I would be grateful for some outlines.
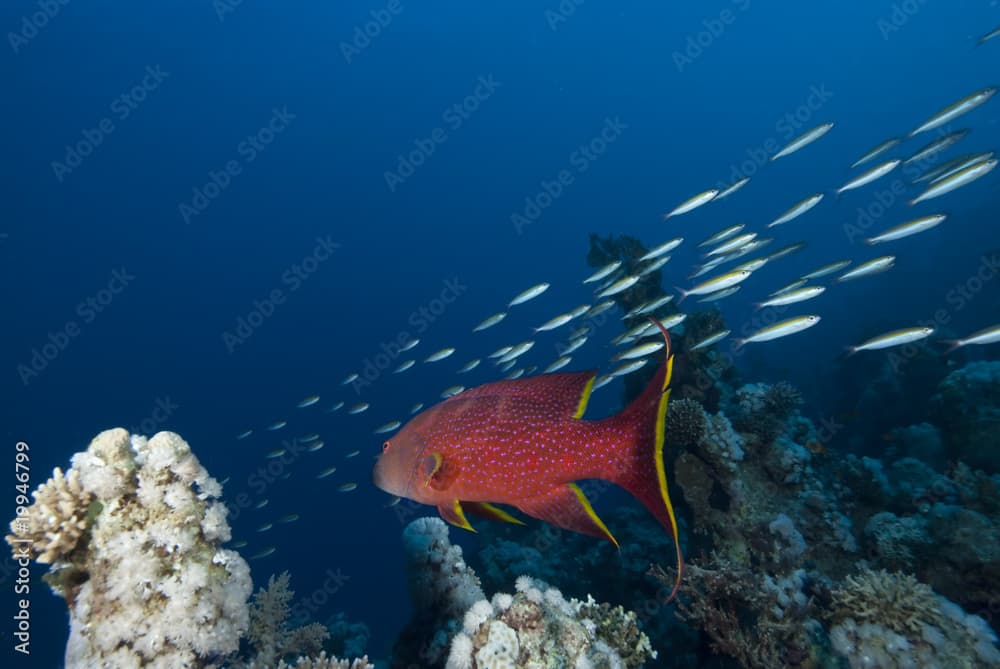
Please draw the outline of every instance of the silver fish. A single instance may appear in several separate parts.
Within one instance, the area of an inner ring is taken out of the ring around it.
[[[682,295],[681,301],[688,295],[705,295],[726,289],[748,279],[752,272],[745,270],[727,273],[701,283],[688,290],[679,289]]]
[[[373,432],[375,434],[382,434],[394,431],[398,429],[402,425],[401,421],[397,420],[393,420],[383,424],[374,429]]]
[[[667,241],[655,247],[639,258],[639,262],[642,262],[656,258],[669,252],[676,248],[684,241],[684,237],[679,237]]]
[[[564,367],[570,363],[572,359],[570,356],[564,355],[553,362],[543,370],[543,374],[551,373],[556,371]]]
[[[883,272],[890,269],[894,266],[895,256],[881,256],[860,265],[838,277],[837,282],[843,282]]]
[[[530,340],[518,344],[512,348],[508,353],[498,359],[498,363],[500,364],[508,362],[522,355],[532,348],[535,342]]]
[[[802,215],[810,210],[818,204],[823,198],[823,193],[817,193],[808,197],[797,203],[767,225],[768,228],[786,223]]]
[[[655,341],[639,345],[615,355],[612,359],[618,361],[645,357],[662,349],[664,346],[664,341]]]
[[[737,339],[735,343],[738,349],[747,343],[769,341],[790,335],[804,330],[814,326],[820,321],[820,316],[816,315],[806,315],[785,320],[757,331],[742,339]]]
[[[587,341],[588,337],[584,336],[570,340],[568,344],[565,348],[560,351],[560,354],[564,356],[569,354],[575,351],[583,345]]]
[[[281,420],[273,423],[268,426],[267,430],[271,431],[275,431],[279,430],[283,428],[287,425],[286,421]]]
[[[663,216],[663,220],[666,220],[673,216],[680,215],[691,211],[713,200],[719,193],[719,189],[710,189],[694,196],[685,201]]]
[[[347,376],[341,381],[341,385],[348,385],[356,381],[359,377],[359,373],[352,373]]]
[[[410,414],[412,415],[417,413],[418,412],[424,407],[424,403],[420,402],[414,405],[410,410]]]
[[[934,215],[924,216],[896,226],[866,240],[868,244],[872,245],[889,241],[893,241],[925,231],[937,226],[948,217],[943,214],[936,214]]]
[[[741,231],[745,228],[745,224],[736,224],[723,229],[704,240],[697,245],[699,247],[709,246],[728,239]]]
[[[712,345],[726,338],[731,332],[730,330],[724,330],[711,335],[710,335],[693,345],[689,350],[693,351],[702,349]]]
[[[466,373],[478,367],[481,362],[481,358],[477,358],[470,361],[457,371],[457,373]]]
[[[850,166],[853,169],[861,165],[871,161],[899,145],[901,141],[901,137],[894,137],[885,141],[874,147],[863,155]]]
[[[642,269],[639,273],[640,277],[648,275],[664,266],[671,258],[671,256],[663,256],[649,262],[647,266]]]
[[[640,359],[622,365],[609,374],[613,377],[623,376],[638,370],[645,366],[650,361],[647,359]]]
[[[939,111],[908,135],[912,137],[918,134],[938,127],[945,124],[987,102],[997,91],[996,87],[988,87],[975,92]]]
[[[870,169],[858,176],[850,180],[836,190],[836,194],[839,195],[846,191],[862,187],[889,173],[901,164],[901,159],[892,159],[876,166]]]
[[[816,297],[824,292],[826,288],[822,286],[814,286],[810,287],[799,288],[781,293],[767,300],[756,304],[757,309],[774,306],[782,306],[796,303],[811,299]]]
[[[934,332],[934,328],[924,327],[911,328],[893,331],[870,339],[856,346],[849,347],[849,353],[852,354],[861,351],[882,349],[911,343],[928,337]]]
[[[566,313],[552,318],[552,319],[533,329],[536,333],[555,329],[573,320],[572,314]]]
[[[834,125],[831,121],[817,126],[797,137],[792,140],[769,159],[773,161],[797,151],[817,140],[831,130]]]
[[[362,402],[352,406],[348,410],[348,414],[354,415],[362,413],[370,407],[370,403]]]
[[[708,258],[714,256],[723,255],[744,246],[752,241],[756,238],[758,233],[745,233],[732,238],[709,251],[704,255]]]
[[[797,243],[789,244],[769,254],[766,258],[768,262],[776,260],[797,252],[803,249],[808,245],[804,242],[799,242]]]
[[[947,149],[968,135],[971,130],[965,129],[961,129],[947,134],[931,142],[927,145],[919,150],[911,156],[904,160],[904,165],[925,160]]]
[[[616,302],[613,300],[607,300],[599,303],[590,308],[584,315],[588,319],[612,309],[616,306]]]
[[[640,280],[639,276],[632,275],[619,280],[604,290],[597,294],[598,299],[599,298],[609,297],[622,292],[630,288]]]
[[[313,405],[317,403],[320,399],[320,395],[313,395],[303,399],[296,404],[296,408],[305,408]]]
[[[401,373],[412,367],[416,363],[416,359],[410,359],[401,363],[392,373]]]
[[[700,303],[714,302],[730,296],[734,294],[740,290],[741,286],[736,285],[709,294],[697,300]]]
[[[539,283],[525,290],[517,295],[509,302],[508,307],[510,307],[524,303],[540,295],[550,287],[550,283]]]
[[[807,280],[818,278],[834,273],[849,266],[852,262],[852,260],[846,259],[830,263],[802,276],[801,278]]]
[[[932,183],[925,191],[908,203],[911,206],[923,201],[938,197],[977,180],[992,171],[998,163],[997,158],[973,164],[957,172]]]
[[[747,184],[751,178],[747,177],[744,177],[739,179],[723,189],[716,195],[715,200],[720,200],[730,196]]]
[[[248,429],[238,435],[237,435],[236,439],[238,440],[242,440],[248,437],[252,434],[253,430],[252,429]]]
[[[447,358],[455,353],[456,349],[452,347],[446,347],[435,352],[428,356],[424,361],[425,363],[436,362]]]
[[[994,150],[961,157],[952,165],[951,161],[939,171],[933,170],[926,175],[922,175],[915,183],[922,180],[926,180],[932,185],[970,166],[988,161],[996,156]]]
[[[606,265],[595,272],[585,279],[584,278],[583,284],[599,281],[613,273],[622,265],[622,261],[614,261]]]
[[[499,312],[492,315],[485,319],[475,327],[473,328],[473,332],[481,331],[491,327],[499,323],[506,317],[507,313],[505,312]]]
[[[948,352],[967,345],[985,345],[1000,342],[1000,325],[995,325],[990,327],[976,332],[964,338],[955,340],[947,340],[945,343],[949,344]]]
[[[318,479],[322,479],[327,477],[331,475],[335,472],[337,468],[335,466],[331,466],[321,471],[316,477]]]
[[[405,352],[415,347],[420,343],[420,339],[416,338],[409,340],[402,345],[399,350],[401,352]]]
[[[446,399],[459,394],[465,390],[465,386],[457,385],[445,389],[441,394],[441,399]]]

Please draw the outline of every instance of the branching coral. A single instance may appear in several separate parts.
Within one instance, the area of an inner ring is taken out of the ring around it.
[[[888,669],[919,667],[994,667],[1000,665],[1000,652],[995,645],[996,637],[983,618],[967,614],[957,605],[936,594],[927,586],[910,575],[867,570],[857,575],[847,577],[841,586],[833,591],[833,603],[829,617],[832,626],[830,636],[834,650],[847,659],[852,668],[877,667]]]
[[[299,628],[289,629],[288,622],[290,611],[289,605],[295,594],[289,587],[290,579],[288,572],[284,572],[276,578],[272,574],[266,587],[255,593],[249,612],[249,628],[248,639],[255,652],[254,659],[250,666],[272,666],[279,660],[289,655],[311,655],[320,651],[323,643],[329,636],[328,630],[322,624],[314,623]]]
[[[23,547],[23,553],[43,564],[49,564],[68,555],[76,546],[82,534],[87,530],[89,521],[93,520],[90,507],[94,499],[93,493],[82,487],[78,470],[72,469],[65,476],[60,468],[55,468],[52,478],[41,485],[33,494],[35,501],[24,516],[12,521],[10,526],[13,533],[7,537],[8,544],[15,548]]]
[[[810,656],[810,636],[818,624],[808,617],[812,612],[811,604],[802,592],[803,578],[799,572],[786,579],[772,579],[750,569],[739,567],[713,554],[704,568],[688,563],[678,602],[678,616],[707,634],[716,653],[731,657],[748,669],[780,669],[802,666]],[[673,583],[673,576],[655,565],[649,573],[663,584]]]

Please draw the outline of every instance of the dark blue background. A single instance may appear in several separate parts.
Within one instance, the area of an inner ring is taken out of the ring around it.
[[[1000,43],[972,50],[973,38],[997,24],[997,8],[977,0],[918,3],[898,31],[884,32],[893,3],[585,2],[554,23],[555,3],[407,3],[348,63],[343,48],[385,3],[243,3],[221,17],[206,0],[169,5],[68,2],[26,43],[0,48],[5,91],[0,182],[5,193],[0,245],[7,322],[3,328],[3,440],[30,442],[35,485],[105,427],[139,425],[164,398],[178,406],[158,428],[181,432],[233,499],[279,439],[319,430],[328,446],[292,465],[293,476],[268,488],[269,506],[234,519],[234,536],[251,540],[246,553],[275,544],[275,555],[252,564],[256,581],[287,568],[302,595],[320,586],[326,569],[342,570],[351,580],[319,614],[341,610],[373,627],[372,651],[383,658],[408,614],[398,520],[368,478],[381,439],[370,430],[453,384],[493,379],[485,367],[466,378],[452,374],[466,360],[530,337],[530,327],[591,298],[582,285],[589,232],[634,234],[649,246],[681,234],[692,243],[735,221],[759,227],[813,191],[830,194],[808,217],[777,229],[775,246],[804,239],[809,250],[760,271],[723,308],[737,332],[752,313],[748,304],[806,271],[837,258],[897,254],[898,268],[874,280],[837,287],[798,313],[822,313],[824,322],[806,335],[750,350],[742,359],[752,378],[787,378],[801,385],[818,413],[833,393],[833,361],[845,346],[885,330],[912,325],[946,306],[948,289],[972,275],[982,251],[1000,247],[996,216],[996,175],[915,212],[949,211],[951,219],[931,232],[883,249],[849,244],[843,230],[890,180],[832,199],[858,155],[891,135],[907,132],[946,104],[995,82]],[[360,416],[322,414],[335,400],[359,401],[338,382],[404,331],[418,334],[410,315],[429,305],[453,277],[466,289],[422,334],[415,358],[447,345],[460,351],[447,361],[378,379],[361,397],[373,407]],[[797,130],[832,119],[835,130],[810,148],[756,171],[750,185],[730,199],[663,223],[659,215],[695,193],[725,181],[754,148],[791,138],[780,120],[806,102],[814,86],[832,94]],[[228,354],[221,337],[263,297],[326,236],[342,246],[241,345]],[[628,127],[522,235],[510,221],[610,118]],[[39,584],[33,598],[37,663],[59,663],[65,631],[63,605]],[[24,384],[16,369],[71,319],[82,330],[39,376]],[[242,160],[242,170],[204,211],[185,224],[178,208],[231,160]],[[999,111],[995,100],[953,126],[974,128],[961,152],[997,147]],[[383,176],[439,126],[449,137],[393,192]],[[554,286],[494,330],[473,336],[470,327],[539,280]],[[116,127],[62,182],[51,166],[107,116]],[[993,284],[953,318],[958,333],[996,323],[999,293]],[[93,322],[83,323],[76,306],[105,287],[117,267],[136,277]],[[113,112],[113,101],[141,82],[148,65],[170,73],[125,119]],[[295,116],[251,163],[237,147],[269,121],[275,107]],[[500,83],[456,129],[442,115],[473,92],[481,76]],[[674,60],[726,10],[733,20],[684,68]],[[18,33],[39,4],[12,0],[0,10],[2,32]],[[575,355],[574,369],[603,364],[615,324]],[[688,242],[666,268],[665,282],[685,286],[695,254]],[[529,361],[543,366],[556,357],[553,334],[540,337]],[[616,409],[618,388],[595,395],[594,416]],[[258,535],[255,526],[294,511],[302,520]],[[897,203],[871,232],[905,221],[911,212]],[[268,421],[290,420],[284,433],[260,433]],[[292,407],[312,392],[324,396],[311,410]],[[340,471],[321,482],[312,474],[331,463]],[[361,485],[349,495],[334,490],[349,479]],[[911,151],[934,137],[929,133],[905,145]],[[236,442],[234,435],[252,426],[254,437]]]

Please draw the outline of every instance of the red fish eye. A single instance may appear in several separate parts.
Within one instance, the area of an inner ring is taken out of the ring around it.
[[[383,451],[384,452],[388,450],[389,446],[389,442],[387,441],[385,442],[384,442],[382,447]]]

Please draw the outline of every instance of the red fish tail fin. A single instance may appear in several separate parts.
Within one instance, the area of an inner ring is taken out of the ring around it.
[[[665,360],[641,394],[619,414],[606,419],[609,428],[626,435],[620,456],[616,460],[608,479],[625,489],[643,504],[669,532],[675,544],[678,569],[676,580],[668,601],[672,600],[679,588],[684,566],[674,509],[668,491],[664,458],[665,422],[673,363],[669,334],[659,321],[649,318],[660,329],[665,341]]]

